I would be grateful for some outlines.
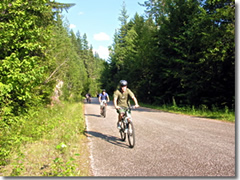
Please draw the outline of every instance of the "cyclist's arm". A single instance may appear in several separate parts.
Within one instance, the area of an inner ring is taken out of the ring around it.
[[[108,94],[107,97],[107,102],[111,101],[110,100]]]
[[[116,109],[117,109],[121,108],[117,105],[117,98],[114,97],[114,98],[113,102]]]
[[[99,99],[98,97],[100,104],[101,102],[101,95],[99,95]]]
[[[138,102],[135,96],[132,97],[132,98],[135,104],[135,107],[139,107]]]
[[[132,98],[135,104],[135,107],[139,107],[138,101],[137,100],[133,92],[129,89],[127,89],[131,98]]]

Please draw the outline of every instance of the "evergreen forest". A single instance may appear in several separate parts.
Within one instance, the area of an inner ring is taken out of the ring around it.
[[[120,79],[126,79],[129,83],[129,87],[135,92],[137,97],[141,102],[160,105],[174,102],[178,105],[199,107],[204,105],[209,108],[216,107],[222,108],[227,107],[234,110],[235,100],[235,5],[234,1],[212,0],[201,1],[197,0],[148,0],[142,5],[146,7],[146,12],[145,16],[139,16],[137,13],[134,18],[128,21],[127,9],[123,8],[119,19],[121,23],[121,29],[115,33],[114,42],[109,48],[111,53],[109,61],[105,66],[105,70],[102,77],[104,86],[111,92],[113,91]]]
[[[8,163],[7,158],[13,150],[11,146],[20,146],[21,141],[27,141],[33,137],[28,135],[20,137],[20,128],[26,126],[27,121],[37,113],[39,107],[50,108],[55,88],[59,81],[63,81],[60,100],[70,102],[80,102],[88,91],[95,97],[104,87],[111,96],[118,85],[119,81],[123,79],[127,80],[130,88],[135,94],[139,102],[158,105],[175,103],[180,106],[192,106],[197,107],[204,106],[210,109],[217,108],[222,109],[227,108],[234,111],[235,107],[235,2],[231,0],[147,0],[139,6],[145,6],[145,13],[141,15],[137,14],[130,20],[127,11],[127,7],[123,5],[119,17],[120,25],[119,29],[115,30],[114,41],[109,47],[110,56],[107,60],[101,59],[98,54],[93,52],[93,47],[88,41],[86,32],[80,32],[74,33],[69,27],[68,22],[63,21],[62,12],[69,10],[75,4],[65,4],[50,0],[2,0],[0,4],[0,111],[0,166]]]

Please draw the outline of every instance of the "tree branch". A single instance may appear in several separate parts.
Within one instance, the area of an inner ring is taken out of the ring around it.
[[[67,61],[66,59],[65,61],[58,66],[51,74],[44,82],[44,84],[48,83],[53,75],[58,71],[60,67],[64,65]]]

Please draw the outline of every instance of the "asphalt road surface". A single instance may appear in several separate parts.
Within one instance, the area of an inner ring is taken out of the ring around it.
[[[106,118],[100,117],[100,106],[97,98],[93,98],[91,103],[85,103],[85,115],[87,128],[87,132],[90,142],[91,164],[93,176],[102,177],[102,176],[119,177],[183,177],[214,177],[218,176],[227,177],[231,177],[235,176],[235,124],[221,121],[163,112],[141,107],[133,110],[132,115],[135,131],[136,143],[134,148],[129,148],[128,141],[121,141],[119,131],[117,128],[117,114],[111,101],[108,105]]]

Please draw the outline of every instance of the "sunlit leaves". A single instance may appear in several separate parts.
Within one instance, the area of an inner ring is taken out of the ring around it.
[[[0,107],[8,106],[13,112],[5,114],[7,111],[0,111],[0,116],[4,117],[11,113],[17,115],[23,110],[26,111],[29,105],[39,98],[34,95],[36,93],[35,89],[39,86],[42,81],[44,71],[43,70],[45,64],[43,63],[46,59],[45,50],[46,49],[48,40],[50,36],[52,20],[52,15],[51,8],[45,5],[47,1],[40,0],[34,1],[25,1],[21,0],[11,1],[4,0],[1,4],[0,9],[1,16],[0,17],[1,21],[0,32],[1,39],[0,40],[0,49],[2,53],[0,55],[0,68],[1,96]]]

